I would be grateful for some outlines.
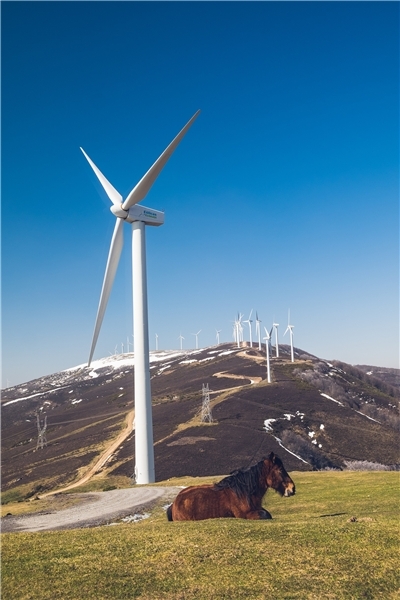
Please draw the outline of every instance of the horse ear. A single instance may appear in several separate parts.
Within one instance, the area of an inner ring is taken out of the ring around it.
[[[269,460],[274,463],[275,461],[275,455],[272,451],[269,456]]]

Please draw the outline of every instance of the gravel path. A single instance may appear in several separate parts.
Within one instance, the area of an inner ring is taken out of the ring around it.
[[[149,505],[159,498],[165,495],[165,501],[170,502],[180,490],[174,487],[137,487],[125,489],[120,489],[103,492],[95,492],[79,495],[82,501],[77,505],[63,510],[17,516],[7,516],[1,519],[1,529],[3,533],[10,532],[32,532],[52,530],[70,529],[84,527],[96,526],[107,523],[111,520],[127,516],[139,511],[149,509]]]

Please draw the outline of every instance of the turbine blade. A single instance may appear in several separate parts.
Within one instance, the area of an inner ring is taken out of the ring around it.
[[[287,329],[286,329],[284,334],[285,336],[288,331],[289,331],[289,327],[287,327]]]
[[[112,185],[107,179],[101,172],[89,157],[82,148],[80,148],[82,152],[92,168],[110,199],[114,205],[120,207],[123,199],[121,195]]]
[[[172,154],[188,130],[201,111],[199,109],[195,114],[182,129],[160,156],[147,172],[131,191],[122,205],[123,210],[127,210],[132,206],[141,201],[147,194],[158,176]]]
[[[111,242],[101,293],[96,320],[88,364],[90,366],[97,341],[104,315],[109,297],[112,287],[121,254],[123,243],[123,228],[124,220],[117,218]]]

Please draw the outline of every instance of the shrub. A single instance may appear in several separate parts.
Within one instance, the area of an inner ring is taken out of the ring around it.
[[[341,467],[335,464],[320,451],[309,441],[291,430],[284,430],[282,433],[282,441],[283,445],[313,466],[314,469],[319,470],[330,468],[336,469]]]
[[[399,465],[385,465],[368,461],[359,461],[356,460],[352,461],[344,461],[346,470],[353,471],[398,471],[400,467]]]

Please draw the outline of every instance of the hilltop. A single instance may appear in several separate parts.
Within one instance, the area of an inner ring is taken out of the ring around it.
[[[157,481],[184,476],[224,475],[237,468],[249,466],[271,450],[280,455],[289,471],[345,467],[347,461],[365,461],[391,466],[399,464],[398,428],[399,424],[398,401],[399,389],[376,376],[377,368],[362,369],[334,361],[322,360],[300,349],[295,349],[295,363],[290,363],[289,346],[280,346],[280,357],[271,359],[272,383],[267,383],[264,351],[246,347],[238,349],[231,343],[185,352],[176,351],[151,353],[151,368],[156,472]],[[115,481],[120,477],[132,477],[134,461],[133,398],[133,354],[126,354],[95,361],[90,368],[83,365],[2,391],[2,490],[23,489],[25,496],[68,485],[90,470]],[[209,384],[213,423],[201,423],[202,383]],[[37,413],[43,423],[47,415],[47,447],[37,449]]]

